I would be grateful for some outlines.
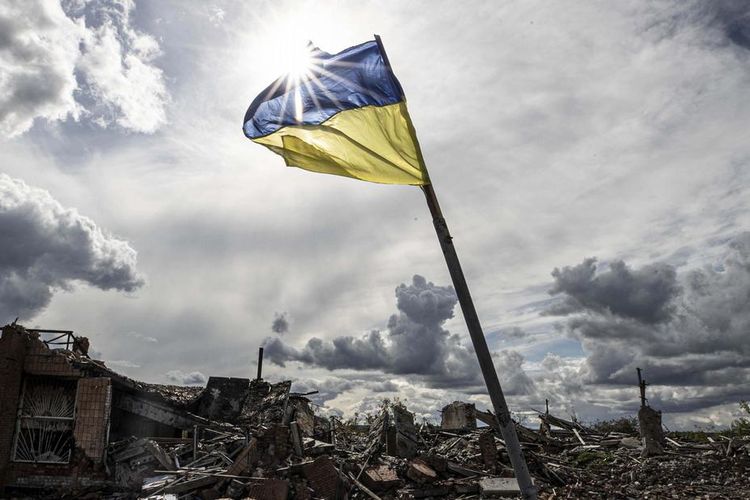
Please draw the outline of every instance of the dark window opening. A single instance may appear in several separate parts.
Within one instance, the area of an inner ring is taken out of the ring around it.
[[[73,433],[75,413],[76,381],[60,379],[47,379],[29,376],[24,382],[15,438],[13,460],[17,462],[52,463],[67,464],[71,458],[73,447]]]

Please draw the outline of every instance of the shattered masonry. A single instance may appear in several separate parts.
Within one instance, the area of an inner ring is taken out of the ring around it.
[[[205,388],[147,384],[124,377],[88,356],[88,340],[66,331],[33,330],[14,324],[3,327],[0,347],[0,493],[57,499],[64,495],[119,499],[200,499],[237,498],[263,500],[328,499],[495,498],[519,493],[492,413],[477,409],[474,404],[457,401],[443,407],[441,426],[416,422],[404,404],[385,402],[363,425],[315,416],[310,400],[291,391],[291,380],[274,384],[258,379],[211,377]],[[515,425],[541,498],[625,498],[670,496],[716,498],[739,498],[750,489],[749,438],[720,436],[705,443],[677,440],[652,428],[644,437],[656,435],[660,446],[645,446],[633,433],[599,432],[547,413],[539,413],[539,431]]]

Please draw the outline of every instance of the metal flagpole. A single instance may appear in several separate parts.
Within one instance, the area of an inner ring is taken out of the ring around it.
[[[493,406],[500,430],[523,497],[532,500],[537,498],[536,489],[532,482],[514,425],[510,415],[478,317],[445,220],[432,185],[428,184],[421,186],[433,219],[433,223],[455,288],[480,366]],[[405,108],[407,123],[415,145],[420,164],[424,167],[425,163],[412,122]],[[393,74],[386,52],[380,36],[374,35],[386,65]],[[394,81],[398,81],[393,75]]]
[[[500,430],[523,497],[527,499],[537,499],[536,489],[533,484],[504,395],[470,293],[445,220],[443,216],[435,193],[431,184],[421,186],[433,219],[433,223],[445,258],[482,372],[493,406]]]

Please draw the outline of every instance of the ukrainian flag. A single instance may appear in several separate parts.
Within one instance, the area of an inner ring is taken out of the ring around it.
[[[284,158],[287,165],[312,171],[350,177],[367,181],[390,184],[421,185],[429,184],[429,180],[400,84],[393,73],[380,40],[375,39],[331,55],[317,49],[311,50],[310,66],[302,74],[284,76],[272,84],[253,101],[245,115],[243,130],[248,138],[267,147]]]

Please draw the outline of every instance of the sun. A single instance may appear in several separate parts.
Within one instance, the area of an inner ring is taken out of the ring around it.
[[[256,30],[241,32],[240,45],[252,51],[252,73],[270,81],[284,75],[296,79],[302,79],[312,73],[315,65],[317,47],[326,48],[346,47],[351,38],[346,27],[351,20],[338,11],[330,12],[313,0],[296,0],[292,2],[274,2],[260,14],[250,7],[251,3],[246,3],[250,10],[247,14],[253,19]]]
[[[296,46],[290,46],[285,58],[284,64],[286,67],[286,73],[292,81],[297,82],[309,78],[314,64],[313,50],[314,48],[309,41],[306,45],[300,44]]]
[[[342,19],[328,12],[325,16],[316,2],[300,2],[293,7],[281,5],[271,9],[264,14],[259,30],[251,32],[241,32],[244,47],[253,47],[248,57],[244,57],[251,63],[247,67],[248,80],[259,86],[272,80],[271,92],[281,91],[285,95],[280,105],[289,106],[296,122],[302,125],[308,112],[314,113],[321,105],[316,94],[328,92],[320,80],[328,78],[339,79],[327,69],[327,53],[317,48],[344,47],[353,39],[347,29],[340,28],[347,25],[347,18]]]
[[[302,122],[303,118],[303,102],[302,95],[300,90],[303,85],[308,85],[308,81],[316,79],[312,70],[315,63],[313,55],[315,48],[309,40],[307,44],[289,45],[289,49],[285,55],[284,63],[286,67],[285,78],[287,91],[293,89],[293,102],[295,118],[298,122]]]

